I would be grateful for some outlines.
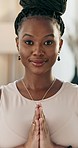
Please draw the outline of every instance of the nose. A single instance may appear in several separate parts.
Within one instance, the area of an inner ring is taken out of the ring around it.
[[[34,48],[33,53],[34,56],[43,56],[44,54],[44,50],[41,44],[37,43]]]

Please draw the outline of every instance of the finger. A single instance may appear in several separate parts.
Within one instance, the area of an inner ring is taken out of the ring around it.
[[[42,107],[40,107],[40,121],[39,119],[40,126],[40,130],[43,131],[45,127],[44,128],[45,120],[45,115],[44,115]]]
[[[31,144],[32,146],[33,142],[35,144],[36,142],[36,145],[38,145],[38,142],[40,138],[39,137],[39,127],[38,120],[35,120],[34,123],[32,121],[31,127],[28,134],[28,139],[26,143],[25,142],[25,147],[28,147],[29,148]],[[34,147],[35,147],[35,146],[34,145]],[[37,146],[36,146],[36,147],[37,147]]]
[[[34,116],[32,121],[30,130],[33,132],[35,130],[35,126],[36,114],[37,114],[36,111],[36,109],[34,115]]]
[[[34,130],[37,123],[38,126],[37,122],[40,122],[36,120],[39,120],[40,115],[39,110],[36,106],[35,111],[35,112],[32,123],[33,127]]]
[[[36,119],[40,120],[39,119],[40,117],[40,108],[42,108],[41,102],[40,104],[39,102],[36,106]]]
[[[33,137],[35,135],[38,136],[40,132],[39,133],[40,129],[39,124],[39,120],[35,120],[33,124],[32,122],[31,131]]]
[[[40,112],[40,117],[39,121],[40,125],[40,129],[43,130],[44,124],[44,115],[42,107],[39,108]]]
[[[35,131],[36,135],[39,135],[40,131],[39,133],[40,128],[39,125],[39,121],[37,120],[35,120]]]
[[[40,118],[43,118],[45,121],[45,117],[42,107],[39,108],[40,112]]]
[[[41,103],[38,103],[36,106],[37,108],[42,107]]]
[[[41,118],[39,119],[40,123],[40,136],[42,140],[43,138],[44,137],[48,137],[46,136],[50,137],[50,134],[48,126],[46,120],[44,122],[43,118]]]
[[[29,136],[32,135],[30,136],[34,136],[36,131],[36,120],[35,120],[31,123],[31,127],[29,131]]]
[[[43,133],[43,131],[46,133],[48,133],[48,125],[43,111],[42,107],[40,107],[40,121],[39,119],[40,125],[40,129]]]
[[[39,112],[38,108],[35,108],[35,113],[34,114],[33,121],[31,122],[33,122],[39,118]]]
[[[43,131],[44,127],[44,123],[43,118],[41,118],[39,119],[40,131]]]
[[[35,119],[38,120],[39,120],[40,116],[40,112],[38,107],[36,107],[35,110]]]

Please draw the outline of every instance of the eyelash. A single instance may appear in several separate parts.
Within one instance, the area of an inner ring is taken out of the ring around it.
[[[48,40],[44,42],[44,44],[45,46],[49,46],[53,44],[55,42],[52,40]],[[35,44],[34,43],[32,40],[28,40],[24,42],[26,43],[26,44],[31,46]]]
[[[48,40],[44,42],[44,45],[48,46],[53,44],[55,42],[51,40]]]
[[[35,43],[33,41],[29,40],[28,40],[24,42],[28,45],[33,45]]]

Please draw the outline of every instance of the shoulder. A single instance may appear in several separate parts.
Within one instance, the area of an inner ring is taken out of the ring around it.
[[[78,100],[78,85],[76,84],[75,84],[68,82],[63,82],[63,85],[61,91],[62,89],[61,94],[65,97],[67,97],[73,99],[71,98],[76,99]]]
[[[72,110],[74,108],[75,111],[76,109],[78,113],[78,85],[76,84],[75,84],[68,82],[63,82],[63,85],[61,93],[62,100],[68,105],[69,105],[70,108],[70,105]]]
[[[8,97],[9,96],[13,96],[11,95],[16,94],[17,89],[16,91],[16,85],[15,81],[6,85],[2,85],[0,88],[0,99],[4,98],[2,97],[4,96]],[[15,93],[14,94],[14,92],[15,92]]]
[[[69,90],[74,90],[72,91],[76,90],[74,91],[78,90],[78,85],[76,84],[75,84],[68,82],[64,82],[63,85],[65,90],[66,88],[69,92]]]
[[[78,85],[76,84],[75,84],[68,82],[64,82],[63,85],[63,89],[62,93],[63,91],[63,96],[67,97],[69,101],[70,100],[73,101],[73,100],[78,102]],[[69,100],[69,98],[70,98],[70,99]]]

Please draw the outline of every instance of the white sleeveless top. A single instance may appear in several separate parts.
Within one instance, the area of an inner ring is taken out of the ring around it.
[[[18,90],[16,86],[16,81],[5,86],[1,86],[2,92],[0,103],[0,148],[13,148],[19,145],[24,144],[27,140],[29,130],[33,119],[36,103],[40,102],[38,101],[36,101],[30,100],[22,96]],[[78,86],[65,82],[64,82],[60,90],[53,96],[46,99],[41,102],[42,103],[43,109],[48,125],[50,133],[51,138],[53,142],[60,145],[67,146],[72,145],[73,148],[78,148]]]

